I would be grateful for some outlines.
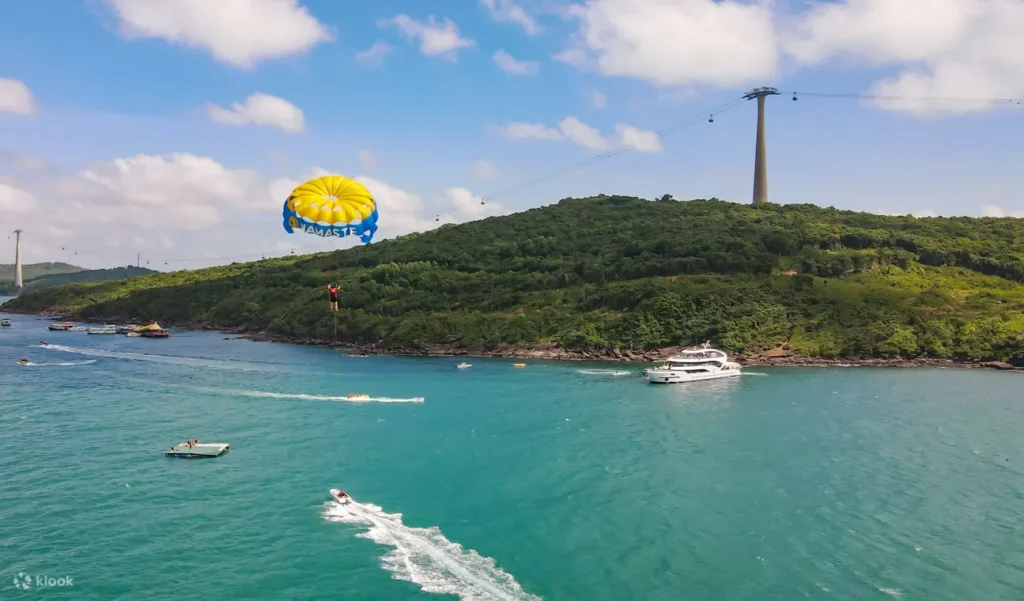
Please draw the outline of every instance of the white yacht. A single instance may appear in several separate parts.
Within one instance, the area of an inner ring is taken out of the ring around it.
[[[682,383],[741,376],[741,366],[737,363],[728,361],[727,355],[722,351],[710,348],[710,341],[700,347],[685,350],[667,360],[665,364],[653,369],[645,370],[649,383]]]
[[[113,335],[118,333],[116,327],[112,325],[106,325],[101,327],[92,327],[88,328],[87,333],[91,335]]]

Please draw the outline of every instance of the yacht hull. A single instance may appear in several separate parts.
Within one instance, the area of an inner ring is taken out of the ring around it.
[[[712,373],[688,373],[682,370],[652,370],[647,372],[648,381],[653,384],[661,384],[684,383],[710,380],[737,377],[743,374],[738,370],[724,370],[720,372]]]

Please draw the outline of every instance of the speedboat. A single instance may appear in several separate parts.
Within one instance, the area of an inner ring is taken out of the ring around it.
[[[351,503],[352,501],[351,497],[344,491],[339,489],[330,489],[330,493],[333,499],[338,503],[344,505]]]
[[[473,366],[471,364],[463,362],[462,362],[457,365],[457,369],[465,369],[470,368]]]
[[[12,325],[10,320],[6,318],[2,319],[0,319],[0,327],[9,327]]]
[[[22,359],[18,361],[19,365],[29,365],[30,363],[28,360],[23,358],[24,359]]]
[[[61,322],[59,323],[53,323],[48,326],[48,330],[55,331],[69,331],[75,328],[75,322]]]
[[[651,383],[683,383],[741,376],[741,366],[737,363],[728,361],[727,354],[720,350],[710,348],[710,341],[699,347],[685,350],[680,353],[668,359],[666,363],[656,368],[646,370],[647,379]]]
[[[369,395],[365,394],[357,393],[349,393],[346,398],[350,400],[368,400],[370,399]]]
[[[127,337],[141,337],[142,335],[141,333],[132,331],[133,332],[128,332],[124,335]]]

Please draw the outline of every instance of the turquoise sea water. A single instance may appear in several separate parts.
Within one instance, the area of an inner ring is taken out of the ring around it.
[[[1024,594],[1024,375],[976,370],[759,369],[734,381],[663,387],[646,385],[639,366],[531,362],[524,370],[500,360],[474,359],[472,370],[456,371],[457,359],[349,358],[327,349],[227,340],[218,334],[177,332],[166,341],[45,331],[45,320],[13,315],[14,327],[0,329],[0,599],[98,599],[593,600],[1020,600]],[[161,451],[190,437],[232,444],[221,458],[191,461],[165,458]],[[328,503],[328,488],[341,486],[358,501],[346,510]],[[72,587],[39,587],[38,575],[72,578]],[[350,403],[341,397],[357,391],[388,402]],[[33,577],[31,590],[14,587],[18,572]],[[628,377],[600,372],[628,368]],[[61,347],[44,350],[41,339]]]

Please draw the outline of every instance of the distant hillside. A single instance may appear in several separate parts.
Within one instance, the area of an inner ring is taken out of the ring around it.
[[[70,273],[85,271],[84,268],[60,262],[48,262],[23,265],[23,278],[27,280],[46,275]],[[9,282],[13,282],[15,274],[15,264],[0,264],[0,287]]]
[[[89,319],[157,319],[163,324],[231,328],[291,340],[375,344],[378,349],[409,350],[441,348],[483,350],[538,347],[609,353],[665,348],[709,339],[731,352],[759,353],[770,349],[810,357],[932,357],[970,360],[1024,357],[1024,221],[1010,218],[919,218],[858,213],[808,205],[747,205],[714,200],[685,202],[604,196],[585,199],[565,199],[555,205],[411,235],[338,252],[155,275],[126,281],[62,286],[28,294],[8,305],[12,310],[69,312]],[[341,313],[329,313],[325,285],[341,282]]]
[[[153,270],[131,266],[108,269],[90,270],[63,263],[39,263],[23,265],[23,280],[26,292],[77,282],[98,282],[121,279],[155,273]],[[12,295],[14,291],[14,265],[0,265],[0,295]]]

